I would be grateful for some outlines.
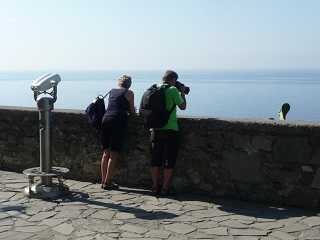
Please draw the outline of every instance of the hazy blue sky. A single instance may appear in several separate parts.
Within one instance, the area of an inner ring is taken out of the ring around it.
[[[0,0],[0,71],[13,70],[68,69],[72,70],[147,69],[213,69],[320,69],[320,1],[314,0],[159,0],[18,0]]]

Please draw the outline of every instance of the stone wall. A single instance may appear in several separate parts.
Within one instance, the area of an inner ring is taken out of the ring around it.
[[[320,124],[292,123],[281,123],[274,121],[235,120],[196,118],[181,118],[180,122],[181,128],[181,148],[175,174],[174,185],[178,191],[195,191],[204,192],[217,196],[222,196],[240,199],[304,207],[319,208],[320,190]],[[54,118],[55,128],[53,132],[54,136],[53,146],[54,158],[53,165],[70,168],[71,172],[67,177],[87,181],[99,181],[101,151],[96,134],[87,124],[85,116],[79,111],[61,111],[55,111]],[[0,107],[0,169],[20,172],[27,168],[39,166],[39,155],[38,112],[34,109]],[[130,121],[127,144],[123,159],[118,165],[117,181],[124,185],[142,187],[149,187],[151,183],[149,172],[149,155],[148,132],[143,129],[140,117],[132,117]]]

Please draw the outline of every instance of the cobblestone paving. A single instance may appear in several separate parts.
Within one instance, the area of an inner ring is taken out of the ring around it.
[[[66,183],[70,188],[72,192],[68,198],[51,201],[25,198],[21,192],[27,181],[22,174],[0,171],[0,239],[14,239],[18,240],[31,239],[52,239],[61,240],[70,239],[89,240],[94,239],[98,240],[109,239],[150,239],[158,240],[167,239],[171,240],[200,239],[255,240],[269,240],[320,239],[320,215],[315,212],[292,208],[281,208],[229,200],[217,199],[207,200],[199,196],[178,196],[174,199],[164,198],[156,198],[150,195],[148,191],[136,189],[122,188],[118,191],[111,191],[101,190],[97,184],[67,180]]]

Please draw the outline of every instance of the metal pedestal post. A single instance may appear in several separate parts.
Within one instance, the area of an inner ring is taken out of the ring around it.
[[[24,194],[29,197],[50,198],[50,199],[59,197],[63,195],[68,191],[68,187],[63,184],[63,175],[70,171],[66,168],[56,167],[52,167],[51,154],[52,156],[51,145],[51,140],[52,136],[51,132],[52,124],[52,115],[53,105],[56,100],[57,87],[56,84],[52,83],[53,90],[50,97],[46,96],[39,98],[38,99],[38,95],[42,93],[47,93],[46,91],[40,92],[36,89],[34,92],[34,97],[37,102],[39,113],[39,122],[40,144],[40,167],[32,168],[24,170],[23,173],[28,176],[29,184],[24,190]],[[38,183],[35,183],[34,178],[39,176],[40,180]],[[57,182],[52,181],[53,178],[57,178]]]
[[[43,97],[37,102],[39,113],[39,122],[40,144],[40,171],[45,173],[49,173],[51,168],[51,150],[50,146],[51,142],[51,116],[53,108],[53,103],[52,98],[47,97]],[[44,185],[49,185],[53,182],[51,178],[46,176],[43,176],[39,178],[41,179],[40,183]]]

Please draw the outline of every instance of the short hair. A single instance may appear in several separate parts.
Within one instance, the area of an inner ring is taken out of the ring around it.
[[[178,79],[178,75],[175,71],[171,70],[167,70],[164,75],[162,79],[164,83],[165,82],[166,82],[172,79],[176,80]]]
[[[284,103],[281,108],[281,111],[286,114],[288,113],[290,109],[290,105],[288,103]]]
[[[129,89],[131,85],[132,81],[131,77],[128,75],[122,75],[118,80],[118,85],[121,87],[125,87],[123,88]]]

